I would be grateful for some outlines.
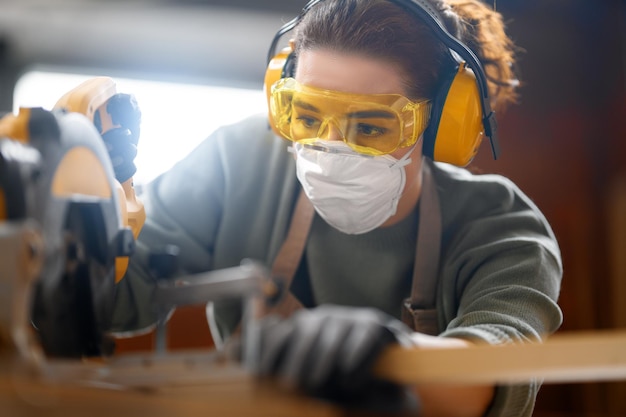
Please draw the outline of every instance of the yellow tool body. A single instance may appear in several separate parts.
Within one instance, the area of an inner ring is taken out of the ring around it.
[[[115,81],[109,77],[95,77],[82,83],[62,96],[55,104],[55,108],[60,108],[83,114],[93,123],[98,120],[98,132],[102,135],[113,129],[122,128],[120,124],[113,121],[109,107],[112,98],[118,94]],[[120,194],[121,198],[125,203],[121,207],[123,221],[125,225],[130,227],[136,239],[145,221],[145,210],[141,201],[137,199],[132,178],[120,183],[115,184],[116,192]],[[121,257],[116,260],[116,282],[120,281],[125,273],[128,265],[128,257]]]
[[[143,205],[136,199],[131,178],[123,185],[118,181],[100,131],[93,122],[97,115],[107,130],[116,127],[108,118],[107,102],[117,94],[112,79],[98,78],[65,95],[51,112],[42,108],[20,108],[18,115],[10,114],[0,119],[0,247],[12,247],[24,241],[24,236],[37,236],[31,240],[39,245],[21,251],[32,259],[36,258],[41,265],[35,272],[24,274],[26,256],[16,258],[5,251],[0,256],[0,265],[3,271],[0,283],[3,287],[22,288],[23,300],[30,304],[27,315],[14,308],[15,301],[0,295],[0,321],[13,331],[0,328],[0,339],[16,338],[14,330],[19,328],[22,341],[26,324],[31,324],[33,336],[38,339],[45,354],[54,357],[78,357],[107,355],[112,352],[113,344],[108,335],[112,317],[116,284],[123,276],[137,236],[145,218]],[[29,285],[18,282],[20,276],[28,277]]]

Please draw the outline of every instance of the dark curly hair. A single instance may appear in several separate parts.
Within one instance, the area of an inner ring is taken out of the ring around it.
[[[388,0],[325,0],[311,8],[305,15],[297,27],[295,36],[296,54],[304,50],[324,48],[344,53],[357,53],[397,64],[403,74],[407,93],[412,99],[434,97],[442,75],[448,73],[452,64],[447,49],[435,36],[431,28],[418,17],[406,12],[403,8]],[[515,46],[506,34],[502,16],[478,0],[428,0],[440,13],[447,29],[472,50],[481,62],[487,75],[492,107],[501,110],[508,104],[516,101],[517,80],[513,71]]]

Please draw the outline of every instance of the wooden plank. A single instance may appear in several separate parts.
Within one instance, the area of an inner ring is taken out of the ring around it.
[[[543,344],[528,343],[497,346],[478,345],[465,348],[433,349],[405,349],[398,347],[390,348],[377,362],[375,370],[380,376],[403,383],[467,383],[471,384],[494,383],[514,383],[541,377],[546,383],[557,383],[626,380],[626,331],[598,331],[594,332],[573,332],[569,334],[557,334]]]
[[[455,348],[403,348],[394,346],[387,349],[375,365],[375,372],[381,377],[405,384],[425,384],[442,383],[465,384],[514,383],[540,378],[547,383],[564,383],[626,380],[626,331],[596,331],[558,334],[543,343],[525,343],[502,345],[479,345]],[[44,373],[62,381],[93,385],[102,385],[157,388],[166,386],[209,385],[232,379],[246,377],[247,371],[238,364],[215,351],[208,352],[195,350],[164,355],[123,355],[104,362],[80,363],[68,361],[50,361]]]
[[[103,409],[104,413],[89,415],[134,415],[138,409],[153,416],[166,415],[190,416],[199,414],[278,416],[298,415],[335,416],[341,415],[340,410],[316,401],[295,396],[291,393],[276,389],[271,383],[252,378],[241,367],[230,372],[226,366],[222,379],[217,371],[220,364],[207,361],[207,351],[179,353],[162,362],[157,354],[150,360],[132,360],[120,358],[111,361],[68,364],[66,378],[59,378],[64,367],[63,362],[50,361],[48,371],[58,370],[56,378],[42,379],[4,354],[0,363],[0,415],[19,415],[27,417],[44,414],[51,416],[81,415],[91,409]],[[388,348],[376,365],[376,372],[381,376],[403,383],[515,383],[539,377],[548,382],[570,382],[626,380],[626,331],[614,332],[607,331],[556,335],[543,344],[514,344],[502,346],[476,346],[465,348]],[[125,386],[124,381],[134,380],[142,384]],[[119,385],[106,385],[107,381],[122,383]],[[196,354],[196,362],[190,360]]]

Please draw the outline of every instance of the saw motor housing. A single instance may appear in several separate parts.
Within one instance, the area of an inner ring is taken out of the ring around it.
[[[112,353],[113,343],[107,335],[111,322],[116,282],[119,278],[119,259],[128,259],[134,249],[135,236],[125,217],[126,204],[121,186],[115,177],[107,150],[98,131],[86,115],[61,109],[22,108],[17,115],[8,115],[0,120],[0,230],[8,230],[7,226],[36,223],[42,242],[41,267],[34,281],[29,302],[33,330],[46,355],[54,357],[77,357],[106,355]],[[3,280],[12,279],[4,273]]]

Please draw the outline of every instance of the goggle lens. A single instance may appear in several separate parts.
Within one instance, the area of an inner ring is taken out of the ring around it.
[[[394,94],[386,94],[370,95],[345,93],[308,87],[300,84],[292,78],[278,80],[272,87],[270,101],[270,113],[277,131],[285,138],[297,142],[313,142],[321,138],[342,140],[358,152],[370,155],[388,154],[401,147],[412,146],[422,134],[427,125],[430,113],[430,102],[425,100],[414,102],[403,96]]]

